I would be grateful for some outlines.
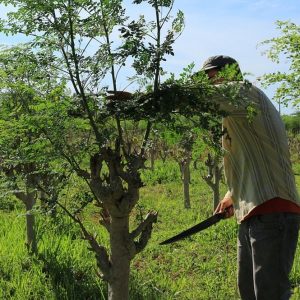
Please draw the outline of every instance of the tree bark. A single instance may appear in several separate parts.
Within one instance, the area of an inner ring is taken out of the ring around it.
[[[29,252],[32,253],[37,253],[37,242],[36,238],[35,221],[35,217],[32,213],[32,210],[35,203],[35,197],[34,193],[31,193],[27,195],[25,204],[26,208],[26,225],[27,239],[26,244]]]
[[[110,256],[111,266],[111,277],[108,284],[108,300],[129,300],[129,282],[130,266],[131,254],[130,247],[131,243],[129,235],[129,215],[121,218],[113,217],[111,218],[110,231],[111,257]]]
[[[184,195],[184,207],[188,209],[191,208],[190,197],[190,165],[191,159],[188,157],[181,161],[181,168],[183,185]]]
[[[154,170],[155,160],[156,151],[153,149],[151,149],[150,152],[150,169],[153,171]]]
[[[213,193],[213,210],[214,212],[220,200],[220,182],[222,175],[222,165],[221,167],[219,166],[220,158],[217,154],[214,158],[210,155],[212,154],[208,154],[208,158],[205,163],[208,168],[208,172],[207,176],[202,176],[202,177],[210,187],[212,189]]]
[[[213,200],[214,212],[217,207],[219,203],[220,199],[219,184],[220,183],[216,183],[215,188],[213,190]]]

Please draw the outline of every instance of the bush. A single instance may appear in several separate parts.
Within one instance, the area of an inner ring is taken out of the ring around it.
[[[15,197],[5,194],[0,196],[0,210],[8,212],[15,210],[21,209],[23,208],[23,204],[18,200]]]

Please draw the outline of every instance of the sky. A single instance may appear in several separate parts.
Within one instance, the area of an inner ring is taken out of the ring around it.
[[[284,21],[289,20],[299,24],[300,22],[300,2],[293,0],[192,0],[176,0],[176,8],[184,11],[186,24],[185,29],[182,35],[175,46],[175,57],[169,63],[174,64],[174,69],[176,69],[178,64],[185,65],[191,61],[195,62],[195,64],[201,66],[205,59],[210,56],[221,54],[232,56],[238,61],[242,71],[252,74],[252,76],[247,76],[248,79],[259,86],[257,79],[264,74],[280,70],[284,71],[288,69],[285,60],[278,64],[271,62],[262,52],[266,48],[258,45],[263,41],[280,35],[280,31],[276,27],[275,20],[280,20]],[[265,93],[271,98],[274,96],[275,88],[264,89]],[[281,112],[288,114],[294,112],[294,109],[281,107]]]
[[[279,20],[284,21],[290,20],[297,24],[300,24],[300,0],[208,0],[175,0],[174,14],[179,9],[185,14],[185,29],[181,36],[176,42],[174,47],[175,56],[167,59],[168,69],[176,74],[180,72],[184,67],[193,62],[200,68],[203,62],[210,56],[221,54],[228,55],[234,58],[238,61],[243,72],[253,74],[246,77],[257,86],[260,86],[256,79],[266,73],[270,73],[276,71],[284,71],[288,69],[287,65],[284,60],[279,64],[275,64],[262,54],[265,47],[259,46],[259,43],[271,38],[279,36],[280,32],[276,27],[275,21]],[[275,91],[275,87],[262,90],[272,99]],[[286,114],[294,113],[295,109],[281,107],[281,113]],[[132,1],[124,1],[129,3]],[[279,104],[275,104],[277,108]]]
[[[200,0],[175,0],[173,15],[180,9],[185,14],[185,28],[181,36],[177,39],[174,48],[176,54],[172,57],[168,57],[166,70],[175,73],[175,75],[180,73],[184,67],[193,62],[200,68],[202,64],[209,56],[221,54],[232,56],[238,61],[243,72],[251,73],[246,78],[259,86],[257,79],[264,74],[276,71],[283,71],[287,70],[287,64],[283,61],[279,64],[272,63],[266,56],[262,55],[264,48],[258,44],[263,41],[280,35],[280,31],[276,27],[275,20],[280,20],[284,21],[289,20],[297,24],[300,24],[300,4],[298,0]],[[124,0],[128,12],[131,16],[142,14],[154,18],[153,12],[151,9],[140,6],[132,5],[130,0]],[[0,44],[4,43],[8,44],[20,42],[24,42],[26,40],[19,37],[9,38],[0,35]],[[265,93],[272,99],[276,87],[264,89]],[[281,107],[281,113],[286,114],[294,113],[295,109]],[[0,17],[7,11],[0,4]],[[278,108],[278,103],[274,105]]]

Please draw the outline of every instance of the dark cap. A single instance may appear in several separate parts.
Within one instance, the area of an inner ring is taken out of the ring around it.
[[[220,55],[216,55],[218,56],[214,56],[210,57],[204,62],[202,67],[201,70],[206,71],[204,70],[209,70],[215,68],[220,69],[228,65],[236,64],[238,67],[238,64],[236,60],[228,56]]]

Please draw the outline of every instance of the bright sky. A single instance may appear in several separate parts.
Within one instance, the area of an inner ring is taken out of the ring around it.
[[[174,16],[178,8],[184,12],[186,25],[185,30],[174,46],[175,56],[168,58],[166,68],[167,70],[176,74],[180,73],[182,69],[190,63],[195,62],[196,66],[200,67],[206,58],[213,55],[222,54],[228,55],[233,57],[238,61],[243,72],[247,72],[253,75],[248,77],[249,80],[256,83],[256,78],[266,73],[280,70],[284,70],[288,69],[284,62],[278,65],[273,63],[267,58],[261,54],[263,48],[258,46],[259,43],[267,39],[278,36],[280,32],[276,29],[275,20],[289,20],[299,24],[300,22],[300,3],[296,0],[194,0],[175,0]],[[139,6],[131,7],[132,0],[124,0],[126,7],[131,15],[143,14],[151,16],[152,12],[149,8],[144,10]],[[19,38],[5,38],[1,35],[2,43],[13,43],[25,41]],[[271,88],[264,91],[271,99],[275,90]],[[292,113],[294,110],[290,108],[281,108],[282,113]],[[0,6],[0,17],[6,11]]]
[[[270,61],[267,57],[262,55],[263,47],[257,45],[265,40],[278,36],[281,33],[276,28],[275,22],[278,20],[284,21],[289,20],[299,24],[300,22],[300,3],[296,0],[186,0],[175,0],[174,16],[178,8],[184,12],[186,25],[184,32],[176,42],[175,47],[175,56],[167,59],[167,69],[176,74],[180,73],[181,69],[193,61],[199,68],[205,60],[210,56],[221,54],[232,56],[238,61],[243,72],[251,73],[253,76],[247,76],[248,79],[259,86],[256,79],[265,73],[287,70],[287,66],[283,61],[278,65]],[[264,89],[265,93],[272,99],[275,89],[275,88]],[[288,114],[294,112],[294,109],[281,107],[281,113]],[[127,8],[131,9],[130,4],[131,0],[124,0],[128,4]],[[139,10],[137,14],[150,14],[150,10],[146,13]],[[277,108],[279,104],[275,104]]]
[[[213,55],[222,54],[228,55],[233,57],[238,61],[243,72],[248,72],[254,75],[247,78],[256,84],[256,78],[266,73],[281,70],[286,70],[287,67],[284,62],[278,65],[273,63],[265,56],[261,54],[264,48],[258,46],[259,43],[267,39],[278,36],[281,33],[276,29],[275,20],[290,20],[298,24],[300,23],[300,2],[295,0],[196,0],[175,0],[176,7],[185,13],[186,27],[182,35],[177,41],[175,48],[175,56],[172,60],[168,60],[174,70],[181,68],[193,60],[200,67],[206,58]],[[274,93],[274,87],[264,91],[271,99]],[[290,113],[294,111],[292,108],[281,108],[282,113]]]

